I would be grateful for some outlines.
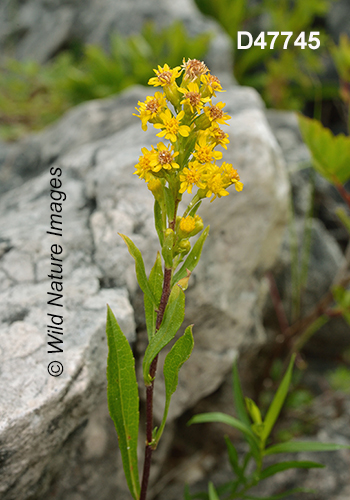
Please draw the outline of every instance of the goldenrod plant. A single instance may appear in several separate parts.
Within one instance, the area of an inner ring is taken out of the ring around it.
[[[292,441],[270,444],[270,436],[281,411],[290,387],[295,356],[293,354],[285,374],[268,409],[264,418],[255,402],[249,398],[244,398],[236,364],[233,368],[233,393],[237,417],[219,412],[199,414],[193,417],[188,423],[190,425],[211,422],[219,422],[235,428],[242,434],[248,445],[248,450],[244,456],[240,457],[234,445],[229,438],[225,436],[228,455],[234,478],[226,483],[221,485],[216,488],[211,481],[208,486],[208,495],[199,494],[191,496],[187,487],[185,495],[186,500],[193,498],[207,498],[211,500],[218,500],[222,498],[226,500],[240,499],[259,500],[278,500],[293,494],[310,491],[301,487],[294,488],[276,495],[267,497],[260,497],[249,495],[249,490],[264,480],[280,472],[290,469],[299,469],[322,468],[322,464],[307,460],[298,460],[278,461],[273,465],[264,466],[264,460],[270,456],[288,453],[303,452],[334,451],[350,447],[333,443],[326,443],[310,441]]]
[[[193,346],[192,325],[188,326],[166,356],[163,370],[166,396],[163,419],[158,429],[153,427],[153,395],[159,352],[172,341],[183,323],[185,307],[185,293],[191,273],[198,263],[204,243],[209,233],[209,226],[204,229],[203,220],[197,213],[203,200],[220,202],[220,198],[229,195],[228,187],[233,186],[238,193],[244,188],[237,170],[228,162],[216,163],[223,158],[218,146],[227,149],[228,135],[220,126],[226,126],[230,117],[224,110],[225,105],[222,101],[214,102],[217,93],[223,92],[219,79],[210,72],[205,64],[195,59],[184,60],[182,66],[170,67],[166,64],[154,70],[155,76],[147,82],[156,89],[155,94],[138,103],[137,115],[144,131],[151,123],[158,133],[159,141],[154,147],[142,149],[134,174],[145,181],[154,198],[154,219],[161,250],[157,255],[153,267],[147,277],[141,252],[127,235],[121,235],[135,263],[137,280],[144,295],[144,304],[148,343],[143,360],[143,379],[146,390],[146,437],[145,454],[141,486],[139,481],[137,450],[139,423],[139,398],[133,353],[109,306],[107,314],[107,333],[109,350],[107,372],[109,410],[117,431],[127,484],[134,499],[146,500],[152,453],[156,448],[164,430],[171,398],[177,387],[179,369],[190,356]],[[183,207],[181,203],[184,192],[192,195],[191,201]],[[192,238],[200,235],[193,245]]]

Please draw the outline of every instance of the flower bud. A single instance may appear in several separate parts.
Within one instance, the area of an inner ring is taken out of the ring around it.
[[[192,233],[191,232],[191,236],[193,236],[199,233],[199,232],[203,230],[204,226],[203,221],[201,217],[197,215],[196,214],[194,218],[195,220],[195,227]]]
[[[200,130],[203,130],[209,128],[211,125],[211,123],[209,119],[205,113],[202,113],[195,121],[196,128]]]
[[[182,95],[178,90],[177,84],[173,81],[171,84],[164,86],[164,92],[167,98],[176,109],[179,106]]]
[[[187,239],[182,239],[177,245],[175,251],[176,254],[181,253],[186,254],[190,251],[191,247],[190,241]]]
[[[148,188],[152,193],[153,194],[155,199],[160,203],[162,202],[163,198],[163,193],[162,184],[160,180],[154,177],[151,177],[148,183]]]

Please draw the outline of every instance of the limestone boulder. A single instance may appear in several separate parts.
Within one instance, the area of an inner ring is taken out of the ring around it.
[[[115,481],[117,460],[111,465],[111,456],[117,456],[114,427],[107,423],[105,388],[106,349],[105,326],[106,303],[110,304],[130,343],[135,340],[135,325],[141,339],[144,320],[138,302],[139,292],[132,259],[117,232],[127,234],[142,251],[148,272],[159,248],[153,222],[153,198],[143,181],[132,175],[142,147],[155,142],[155,130],[142,131],[138,119],[131,120],[134,105],[145,96],[145,89],[133,89],[116,99],[91,103],[73,110],[45,134],[50,138],[45,147],[56,148],[53,161],[40,174],[2,195],[0,202],[0,272],[1,278],[0,305],[0,355],[2,471],[1,496],[4,500],[24,500],[30,498],[82,499],[95,498],[98,491],[102,500],[118,495],[123,499],[123,487]],[[200,263],[193,274],[187,294],[186,324],[195,323],[195,348],[192,358],[184,366],[178,390],[170,409],[170,419],[174,419],[193,406],[195,402],[216,390],[230,371],[233,359],[247,349],[254,349],[266,341],[262,321],[262,305],[267,291],[261,285],[261,275],[274,264],[286,219],[289,186],[280,149],[267,123],[259,95],[251,89],[230,87],[224,96],[231,118],[231,143],[223,158],[236,166],[245,185],[243,192],[202,204],[201,215],[211,229]],[[55,169],[62,170],[60,191],[64,191],[62,237],[46,234],[50,227],[50,183]],[[63,288],[62,308],[47,304],[52,278],[52,245],[62,245]],[[47,313],[63,315],[63,353],[48,354]],[[108,120],[115,116],[116,123],[104,137],[96,124],[101,122],[104,112]],[[50,377],[47,368],[50,361],[61,361],[65,369],[60,377]],[[163,406],[161,369],[155,404],[156,419],[161,416]],[[79,122],[78,116],[90,116]]]

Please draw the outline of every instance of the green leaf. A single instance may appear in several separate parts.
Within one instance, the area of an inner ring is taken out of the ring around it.
[[[185,261],[178,272],[173,276],[172,280],[172,284],[176,283],[187,275],[187,269],[192,272],[198,263],[200,258],[203,245],[208,235],[210,226],[206,227],[196,242],[193,246],[190,252]]]
[[[141,252],[132,241],[131,239],[124,235],[120,233],[118,233],[123,239],[127,246],[130,253],[135,261],[135,266],[137,279],[140,287],[144,294],[146,294],[156,307],[159,307],[153,293],[149,285],[145,270],[145,268]]]
[[[165,265],[168,269],[173,267],[173,258],[174,248],[175,234],[173,230],[169,229],[167,229],[165,233],[165,237],[163,242],[162,251],[162,255],[164,259]]]
[[[182,289],[176,285],[172,289],[160,328],[153,336],[148,345],[145,354],[143,362],[143,373],[145,384],[150,385],[151,381],[149,373],[150,367],[153,360],[158,354],[174,337],[181,326],[184,318],[185,304],[185,295]]]
[[[323,127],[321,123],[317,120],[312,119],[299,115],[299,125],[304,141],[309,148],[311,152],[315,169],[323,176],[333,184],[345,184],[350,178],[350,137],[341,134],[334,136],[330,130]]]
[[[148,279],[149,286],[158,304],[160,303],[162,292],[163,274],[162,267],[162,263],[160,254],[158,251],[156,260],[154,265],[150,273],[149,280]],[[145,315],[148,338],[149,342],[155,332],[157,313],[153,303],[149,298],[148,295],[144,294],[144,299]]]
[[[252,438],[257,444],[257,439],[256,437],[248,426],[239,420],[229,415],[219,412],[211,412],[207,413],[199,414],[191,418],[187,424],[188,425],[211,422],[223,423],[235,428],[239,430],[244,434]]]
[[[264,426],[265,426],[262,437],[263,440],[266,440],[270,434],[280,412],[288,392],[291,380],[292,372],[293,367],[295,359],[295,355],[292,355],[288,368],[269,408],[264,421]]]
[[[178,374],[180,369],[186,360],[188,360],[191,354],[194,344],[192,332],[192,324],[185,331],[183,335],[178,339],[166,357],[163,370],[166,390],[166,399],[164,413],[161,425],[157,433],[155,440],[157,444],[163,432],[170,404],[172,394],[176,391],[178,380]]]
[[[270,466],[261,471],[259,476],[259,480],[265,479],[277,473],[288,469],[297,468],[309,469],[310,468],[324,468],[324,465],[316,462],[308,461],[288,461],[284,462],[281,462]]]
[[[246,410],[242,389],[240,382],[238,371],[237,362],[235,361],[233,365],[233,391],[235,407],[238,416],[240,420],[248,426],[250,426],[250,422],[248,414]]]
[[[337,303],[337,307],[349,325],[350,325],[350,290],[348,290],[341,286],[336,286],[332,288],[332,293],[334,298]]]
[[[109,350],[107,364],[107,377],[108,385],[107,392],[109,412],[114,422],[118,437],[125,475],[129,489],[134,499],[137,500],[140,494],[140,487],[138,473],[137,447],[139,420],[139,402],[138,387],[136,378],[134,357],[128,341],[121,330],[109,306],[107,306],[107,323],[106,330]]]
[[[244,482],[244,476],[242,470],[242,469],[239,464],[239,460],[238,455],[236,449],[230,440],[228,436],[223,437],[225,440],[228,452],[229,460],[232,468],[236,475],[240,480],[240,482]]]
[[[169,221],[172,221],[174,217],[175,209],[175,203],[174,196],[172,192],[168,187],[164,187],[165,200],[166,204],[166,208]]]
[[[342,207],[338,207],[335,211],[338,217],[341,221],[345,227],[349,234],[350,234],[350,217],[347,215],[346,210]]]
[[[176,342],[166,357],[163,370],[164,371],[164,375],[166,391],[166,404],[168,404],[172,395],[176,390],[178,382],[178,374],[180,369],[186,360],[188,360],[191,354],[194,344],[192,329],[193,325],[190,325],[185,331],[183,335]]]
[[[161,246],[163,246],[164,240],[163,226],[162,211],[160,203],[156,200],[155,199],[154,208],[154,214],[155,226]]]
[[[208,486],[209,500],[220,500],[218,495],[212,482],[209,482]]]
[[[235,361],[233,365],[233,392],[235,408],[240,421],[246,425],[246,427],[250,428],[251,424],[246,408],[241,385],[238,372],[237,362]],[[255,435],[253,440],[247,433],[244,437],[247,441],[251,449],[252,453],[257,460],[260,454],[259,449],[258,442]]]
[[[188,484],[185,484],[184,491],[184,500],[191,500],[191,497]]]
[[[269,455],[281,453],[296,452],[301,452],[308,451],[306,452],[329,451],[336,451],[342,449],[350,449],[350,446],[346,445],[342,445],[334,443],[327,443],[307,441],[306,442],[298,441],[291,441],[274,445],[270,447],[265,450],[264,455]]]
[[[202,202],[201,200],[195,204],[190,211],[188,215],[192,217],[194,217]]]

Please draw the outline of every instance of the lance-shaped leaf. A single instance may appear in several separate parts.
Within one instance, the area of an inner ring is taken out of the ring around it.
[[[194,245],[190,252],[185,261],[178,272],[174,275],[172,280],[172,284],[176,283],[187,275],[187,270],[193,271],[199,261],[204,243],[209,233],[209,226],[206,227]]]
[[[293,355],[290,361],[288,368],[269,408],[264,421],[264,427],[262,435],[262,439],[265,441],[270,434],[273,427],[277,419],[287,395],[291,380],[293,365],[294,365],[295,355]]]
[[[301,468],[305,469],[314,468],[324,468],[324,465],[316,462],[308,461],[287,461],[285,462],[281,462],[270,466],[261,471],[259,476],[259,480],[265,479],[282,471],[294,468]]]
[[[248,426],[239,420],[229,415],[219,412],[210,412],[196,415],[190,419],[187,425],[191,425],[195,423],[201,423],[214,422],[223,423],[235,428],[239,430],[244,434],[250,437],[257,445],[257,438]]]
[[[175,285],[172,289],[160,328],[153,336],[147,347],[143,362],[143,373],[145,384],[148,385],[152,382],[149,372],[151,364],[154,359],[163,348],[174,338],[182,323],[184,318],[185,306],[185,295],[183,291],[179,286]]]
[[[189,213],[189,216],[193,217],[195,216],[197,211],[201,205],[202,201],[200,201],[196,203],[192,208]]]
[[[235,361],[233,365],[233,392],[235,408],[240,421],[245,424],[246,427],[250,428],[251,424],[246,408],[241,385],[238,372],[237,362]],[[259,447],[256,440],[251,438],[247,433],[244,436],[250,446],[252,453],[256,459],[259,457]]]
[[[239,464],[239,459],[238,454],[236,449],[230,440],[228,436],[224,437],[228,451],[229,460],[232,468],[235,473],[241,482],[244,482],[244,474],[243,474],[241,466]]]
[[[107,392],[109,412],[114,422],[118,437],[125,475],[129,489],[134,499],[138,500],[140,493],[140,489],[138,472],[137,447],[139,420],[139,400],[135,369],[135,361],[128,341],[121,330],[109,306],[107,306],[107,323],[106,330],[109,350],[107,364],[107,377],[108,385]]]
[[[169,228],[165,231],[165,235],[162,247],[162,254],[164,259],[165,265],[168,268],[172,268],[173,264],[174,243],[175,239],[175,234],[173,230]]]
[[[163,245],[164,237],[163,230],[163,226],[162,209],[160,203],[156,200],[155,199],[154,208],[154,214],[155,226],[161,246]]]
[[[126,244],[130,253],[134,259],[135,263],[136,274],[139,285],[144,294],[148,295],[148,296],[155,306],[157,308],[157,303],[153,293],[149,285],[142,256],[140,251],[132,241],[131,239],[121,233],[117,233],[122,237]]]
[[[168,187],[164,187],[164,192],[166,205],[166,209],[168,217],[169,220],[172,221],[174,217],[175,209],[175,202],[173,192]]]
[[[321,123],[317,120],[312,119],[299,115],[299,123],[301,132],[304,140],[311,152],[315,169],[328,180],[333,183],[345,184],[350,178],[350,137],[341,134],[334,136],[330,130],[323,127]]]
[[[307,441],[304,442],[300,441],[291,441],[274,445],[268,448],[264,451],[264,455],[270,455],[274,454],[291,452],[292,453],[297,452],[301,452],[308,451],[306,452],[329,451],[337,451],[341,449],[350,449],[350,445],[342,445],[334,443],[327,443]]]
[[[209,482],[208,487],[209,500],[220,500],[217,492],[212,482]]]
[[[162,263],[160,254],[158,251],[156,260],[154,265],[150,273],[149,280],[148,280],[150,288],[158,305],[161,299],[163,278]],[[157,314],[156,309],[153,303],[148,296],[149,295],[144,294],[144,298],[145,316],[149,342],[155,332],[156,326],[156,320]]]
[[[170,403],[172,395],[176,390],[178,382],[178,374],[180,369],[186,360],[188,360],[192,351],[194,343],[192,332],[192,324],[185,331],[183,335],[178,339],[166,357],[163,370],[165,383],[166,395],[165,407],[162,422],[155,439],[156,443],[158,443],[164,429],[168,413]]]

